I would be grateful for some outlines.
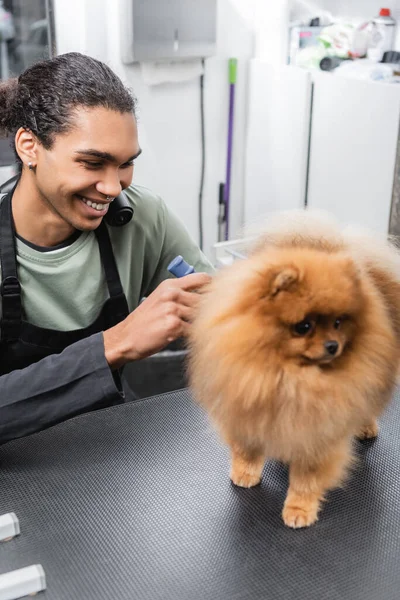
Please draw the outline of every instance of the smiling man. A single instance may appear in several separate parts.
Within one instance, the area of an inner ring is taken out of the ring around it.
[[[2,290],[0,314],[0,443],[44,428],[77,414],[123,401],[118,369],[128,362],[149,356],[187,332],[198,298],[195,292],[209,282],[212,267],[176,217],[170,212],[162,200],[146,189],[132,184],[134,161],[140,153],[135,112],[135,100],[116,75],[103,63],[81,54],[71,53],[34,65],[17,78],[0,84],[0,129],[13,137],[20,174],[14,190],[2,197],[0,207],[0,245]],[[134,212],[132,220],[121,228],[108,227],[104,221],[111,203],[123,190]],[[169,279],[167,265],[179,253],[199,272],[180,279]]]

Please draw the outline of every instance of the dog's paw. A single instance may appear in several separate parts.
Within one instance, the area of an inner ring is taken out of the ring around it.
[[[282,514],[283,520],[286,526],[296,529],[301,528],[307,527],[315,523],[318,519],[318,513],[319,505],[313,503],[306,507],[294,506],[284,506]]]
[[[376,438],[379,432],[379,427],[377,422],[376,421],[372,421],[367,425],[363,427],[359,433],[358,432],[357,438],[361,440],[372,439]]]
[[[240,487],[246,488],[250,488],[255,486],[259,484],[261,480],[260,476],[250,473],[242,471],[236,471],[232,470],[230,474],[230,478],[233,484]]]
[[[260,484],[262,473],[264,462],[264,457],[260,456],[250,459],[244,457],[242,453],[233,452],[230,473],[230,479],[234,485],[245,488],[250,488]]]

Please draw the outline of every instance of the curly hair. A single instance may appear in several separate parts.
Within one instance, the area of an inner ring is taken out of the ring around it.
[[[32,132],[46,149],[50,149],[57,134],[64,133],[74,126],[74,109],[80,106],[89,107],[102,107],[121,113],[131,112],[135,116],[136,100],[132,93],[107,65],[91,57],[75,52],[71,52],[35,64],[26,70],[18,77],[0,83],[0,133],[14,138],[18,129],[22,127]],[[16,153],[17,163],[21,162]]]

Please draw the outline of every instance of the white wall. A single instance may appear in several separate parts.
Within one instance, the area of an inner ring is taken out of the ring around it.
[[[188,82],[150,86],[145,83],[139,65],[123,65],[120,58],[118,3],[113,0],[54,0],[58,54],[74,50],[87,53],[108,63],[133,90],[139,101],[138,110],[139,134],[143,153],[136,165],[135,180],[159,193],[173,210],[180,216],[194,238],[198,240],[198,198],[201,160],[200,131],[200,90],[198,77]],[[228,113],[228,57],[239,57],[237,92],[236,96],[233,165],[231,187],[231,235],[235,234],[242,225],[244,184],[244,157],[247,105],[246,83],[247,79],[247,58],[252,56],[254,47],[253,32],[256,6],[262,0],[218,0],[217,57],[206,60],[205,77],[206,159],[206,172],[204,192],[204,248],[209,255],[213,243],[217,241],[218,185],[225,180],[226,145]]]

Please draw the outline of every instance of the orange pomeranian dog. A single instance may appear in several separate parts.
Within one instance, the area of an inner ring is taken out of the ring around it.
[[[190,333],[189,371],[190,383],[196,398],[206,409],[231,453],[231,480],[236,486],[251,487],[259,483],[266,458],[278,459],[289,466],[289,487],[282,514],[285,525],[295,528],[309,526],[315,522],[327,491],[342,484],[353,461],[352,440],[376,437],[378,431],[377,418],[390,400],[396,383],[400,346],[400,257],[395,248],[368,235],[344,230],[325,216],[302,211],[283,215],[271,223],[269,230],[259,237],[245,260],[239,261],[217,273],[202,299]]]

